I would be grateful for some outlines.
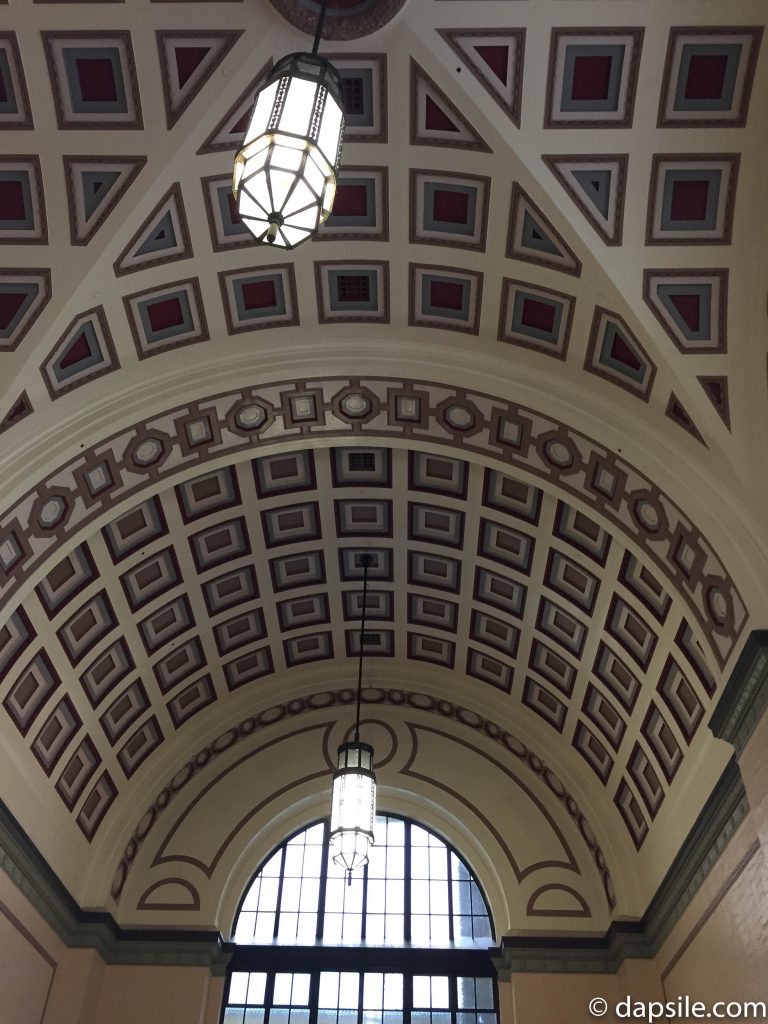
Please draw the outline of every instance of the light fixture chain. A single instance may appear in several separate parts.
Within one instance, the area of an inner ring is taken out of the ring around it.
[[[359,742],[360,711],[361,705],[363,653],[366,618],[366,604],[367,592],[368,570],[371,559],[369,555],[364,555],[362,560],[364,565],[363,590],[359,647],[358,678],[355,734],[355,742]]]
[[[327,0],[323,0],[320,13],[318,18],[318,22],[312,51],[313,54],[317,54],[324,24],[326,14]]]

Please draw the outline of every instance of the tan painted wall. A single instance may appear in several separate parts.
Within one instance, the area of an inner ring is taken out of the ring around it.
[[[6,874],[0,870],[0,1024],[173,1024],[218,1024],[224,979],[211,977],[206,967],[107,966],[94,950],[68,949]]]

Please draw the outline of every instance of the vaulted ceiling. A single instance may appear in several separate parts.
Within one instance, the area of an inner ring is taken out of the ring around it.
[[[768,536],[765,484],[766,388],[764,244],[767,87],[762,45],[763,0],[703,4],[628,0],[414,0],[331,4],[324,48],[342,74],[349,121],[335,211],[316,239],[289,253],[255,245],[237,220],[230,194],[231,165],[257,86],[274,59],[310,44],[295,25],[313,25],[314,0],[48,4],[17,1],[0,11],[0,671],[2,796],[76,897],[129,923],[175,918],[223,928],[253,865],[255,821],[276,843],[326,793],[328,738],[342,736],[359,635],[360,552],[374,552],[367,701],[382,755],[383,798],[396,811],[417,793],[422,817],[473,847],[457,823],[463,813],[488,830],[486,882],[504,927],[604,929],[612,915],[641,915],[729,755],[705,725],[749,628],[765,625]],[[328,728],[323,743],[282,763],[291,786],[256,765],[263,737],[290,739],[295,715]],[[257,811],[219,794],[203,816],[216,762],[232,783],[242,762]],[[514,788],[531,830],[492,822]],[[200,846],[215,815],[232,848],[209,857]],[[171,869],[162,867],[171,836],[186,835]],[[521,903],[507,895],[532,877]]]

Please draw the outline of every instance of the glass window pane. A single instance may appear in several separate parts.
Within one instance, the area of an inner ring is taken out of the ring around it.
[[[317,921],[317,915],[314,912],[310,913],[299,913],[298,918],[297,941],[301,944],[310,944],[314,942],[316,937]]]
[[[278,877],[280,873],[280,869],[282,860],[282,855],[281,851],[277,851],[266,863],[262,869],[261,874],[262,876],[273,877]]]
[[[412,824],[411,827],[411,846],[427,847],[429,844],[429,833],[418,825]]]
[[[253,938],[254,943],[259,944],[270,942],[274,936],[275,918],[274,913],[261,913],[257,915],[255,934]]]
[[[429,883],[430,903],[430,909],[431,913],[447,913],[448,909],[448,894],[447,883],[443,881],[432,881]]]
[[[387,848],[387,861],[386,876],[391,879],[400,879],[404,878],[404,847],[390,847]]]
[[[385,1010],[391,1010],[402,1009],[403,1005],[403,974],[386,974],[384,977],[384,998],[383,1005]]]
[[[431,918],[430,939],[432,944],[448,945],[450,940],[449,923],[449,919],[447,915],[433,915]]]
[[[289,1017],[290,1024],[309,1024],[309,1020],[310,1012],[308,1008],[292,1008]]]
[[[404,840],[405,824],[403,820],[394,818],[388,818],[386,825],[386,842],[389,847],[396,846],[404,846]]]
[[[427,848],[423,847],[413,847],[411,851],[411,873],[413,878],[428,878],[429,874],[429,852]]]
[[[475,980],[477,1007],[481,1009],[494,1009],[494,998],[493,983],[491,978],[477,978]]]
[[[265,1010],[261,1007],[246,1007],[244,1017],[245,1024],[263,1024],[265,1017]]]
[[[413,944],[419,946],[425,946],[429,945],[430,937],[429,916],[424,914],[413,914],[411,921],[411,936]]]
[[[393,881],[389,880],[386,883],[386,910],[388,914],[393,914],[402,913],[404,909],[404,882],[397,880]]]
[[[382,973],[368,972],[364,975],[363,998],[363,1009],[377,1009],[382,1007],[383,1001],[383,995],[384,977]]]
[[[298,913],[281,913],[278,929],[278,939],[287,942],[294,942],[296,938],[298,921]]]
[[[342,914],[330,914],[326,912],[324,920],[324,938],[326,942],[333,943],[337,943],[341,941],[342,933]]]
[[[261,879],[261,885],[258,897],[258,912],[274,910],[277,908],[277,899],[279,888],[279,878],[265,878]]]
[[[256,914],[251,912],[246,912],[242,911],[238,917],[234,940],[236,943],[247,944],[252,942],[256,921]]]
[[[417,976],[412,977],[412,1003],[415,1008],[428,1008],[431,1004],[431,993],[430,978],[427,976]]]
[[[242,1007],[236,1008],[228,1006],[225,1010],[223,1020],[223,1024],[242,1024],[244,1017],[244,1011]]]
[[[293,979],[293,973],[275,973],[273,1002],[276,1004],[288,1005],[291,1001],[291,994]]]
[[[411,884],[411,891],[412,911],[419,913],[428,913],[429,909],[429,883],[425,881],[418,881],[414,880]]]
[[[290,843],[286,851],[285,872],[285,877],[301,877],[303,865],[303,844],[299,846]]]
[[[366,942],[382,945],[385,939],[385,918],[383,914],[367,914],[366,919]]]
[[[320,976],[318,1006],[325,1008],[336,1008],[338,1005],[339,989],[339,972],[321,972]]]
[[[267,974],[263,972],[252,972],[249,976],[247,1002],[251,1004],[263,1004],[264,1002]]]
[[[310,980],[310,974],[306,973],[293,975],[293,984],[291,996],[291,1001],[293,1005],[308,1005],[309,1000]]]
[[[433,879],[446,879],[448,876],[448,862],[447,853],[445,848],[441,843],[441,848],[430,848],[429,853],[430,877]]]
[[[339,977],[339,1006],[342,1008],[357,1008],[359,1004],[359,974],[356,972],[342,972]]]
[[[383,880],[369,880],[368,884],[367,903],[367,909],[368,913],[383,913],[385,909],[385,884]]]
[[[246,1001],[246,997],[249,975],[245,972],[233,972],[231,976],[228,1001],[231,1003],[238,1003],[242,1004]]]
[[[386,942],[389,944],[400,944],[404,941],[403,918],[402,914],[387,914],[385,926]]]
[[[431,1006],[434,1008],[447,1008],[449,1005],[449,981],[447,976],[433,976],[431,979]]]

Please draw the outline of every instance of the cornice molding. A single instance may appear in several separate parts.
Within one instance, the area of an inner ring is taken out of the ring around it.
[[[657,953],[750,809],[735,759],[728,764],[641,921],[615,922],[603,937],[562,938],[503,937],[499,947],[488,952],[501,980],[508,979],[513,972],[582,973],[614,973],[628,958],[649,959]],[[120,928],[110,913],[81,910],[4,804],[0,801],[0,865],[65,944],[70,947],[95,949],[108,964],[126,964],[207,966],[213,975],[223,975],[237,947],[223,941],[218,932]]]
[[[748,638],[724,691],[710,719],[709,728],[716,737],[724,740],[733,746],[738,757],[742,752],[768,705],[768,630],[752,631]]]

